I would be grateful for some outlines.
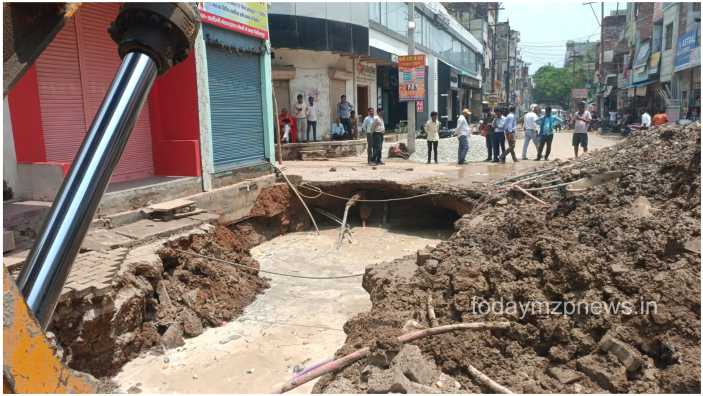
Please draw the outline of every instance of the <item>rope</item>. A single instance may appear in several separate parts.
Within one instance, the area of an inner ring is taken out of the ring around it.
[[[313,197],[303,195],[305,198],[312,199],[318,198],[321,195],[325,195],[345,201],[349,201],[352,197],[346,197],[326,192],[322,190],[316,186],[308,185],[307,183],[303,183],[298,187],[305,188],[318,194]],[[407,197],[392,198],[386,199],[359,199],[355,202],[390,202],[399,201],[410,200],[427,196],[440,195],[436,192],[430,192]]]
[[[320,277],[301,275],[288,274],[258,269],[259,272],[275,275],[294,278],[308,279],[323,280],[336,279],[340,279],[356,277],[360,277],[364,275],[363,273],[359,274],[344,275],[338,276]],[[203,255],[191,251],[187,251],[178,249],[174,249],[175,251],[191,255],[205,259],[213,260],[234,266],[236,266],[251,270],[256,270],[256,268],[249,267],[249,266],[221,259],[214,257]]]

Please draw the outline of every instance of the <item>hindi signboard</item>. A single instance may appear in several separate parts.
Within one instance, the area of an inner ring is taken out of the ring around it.
[[[424,100],[426,86],[425,81],[426,68],[425,67],[425,54],[415,55],[400,56],[398,65],[399,75],[399,101],[417,101]]]
[[[675,58],[675,70],[676,72],[696,66],[700,64],[700,53],[696,54],[696,50],[699,46],[696,39],[698,31],[692,30],[681,35],[678,39]]]
[[[224,29],[231,30],[249,36],[264,40],[269,39],[268,22],[268,5],[264,2],[200,2],[198,7],[202,22],[217,26]]]

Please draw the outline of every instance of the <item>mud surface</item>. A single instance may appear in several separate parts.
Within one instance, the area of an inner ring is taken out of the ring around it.
[[[684,128],[666,126],[636,133],[620,144],[599,151],[575,163],[559,165],[557,175],[565,183],[590,176],[593,181],[612,171],[610,179],[585,191],[567,192],[563,188],[532,192],[547,203],[546,207],[516,191],[500,193],[486,185],[493,196],[456,223],[457,232],[420,261],[412,257],[367,270],[363,283],[372,300],[372,311],[359,315],[345,324],[347,340],[336,356],[342,356],[362,346],[372,346],[374,356],[393,357],[401,348],[392,340],[411,319],[427,327],[426,300],[430,293],[439,324],[493,320],[510,321],[511,327],[505,330],[448,333],[413,342],[442,371],[460,382],[460,392],[491,392],[468,372],[469,364],[515,392],[531,393],[626,392],[700,393],[700,123]],[[333,375],[323,376],[314,389],[318,392],[364,393],[378,391],[375,371],[392,370],[395,360],[364,359]],[[538,186],[554,175],[522,184],[525,188]],[[503,302],[502,311],[496,303],[491,313],[479,302]],[[408,381],[405,377],[391,381],[397,386]]]

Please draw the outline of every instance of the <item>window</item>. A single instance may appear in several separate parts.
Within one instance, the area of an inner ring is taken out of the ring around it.
[[[373,3],[369,3],[369,16],[371,20],[376,22],[381,23],[381,3],[375,3],[371,2]]]
[[[669,23],[666,27],[665,32],[665,50],[669,50],[672,49],[673,45],[673,23]]]

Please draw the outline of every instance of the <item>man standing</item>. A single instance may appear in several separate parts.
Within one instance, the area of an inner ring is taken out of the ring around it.
[[[522,151],[522,159],[527,161],[527,150],[531,140],[537,149],[538,145],[538,126],[536,122],[539,117],[537,114],[539,113],[539,107],[534,104],[530,106],[530,111],[524,117],[523,127],[525,131],[525,134]]]
[[[304,132],[306,129],[307,107],[303,100],[303,95],[298,93],[297,97],[297,101],[294,107],[294,112],[296,120],[296,127],[298,135],[298,141],[301,142],[303,141]]]
[[[547,106],[545,110],[545,115],[539,118],[537,122],[540,128],[538,140],[539,138],[538,154],[536,160],[539,161],[542,159],[542,153],[546,143],[546,152],[544,158],[545,162],[549,160],[549,156],[551,152],[551,147],[554,135],[553,135],[556,125],[564,121],[557,117],[552,115],[552,110],[550,106]]]
[[[509,109],[509,113],[505,120],[504,127],[505,138],[508,142],[508,148],[505,152],[501,157],[501,162],[505,162],[508,153],[510,153],[514,162],[518,162],[517,156],[514,151],[515,145],[515,132],[516,128],[515,111],[515,107],[511,106]]]
[[[588,135],[587,133],[589,125],[592,119],[590,112],[585,110],[585,102],[578,102],[578,110],[574,115],[574,130],[572,138],[572,144],[574,148],[574,158],[578,158],[578,149],[579,145],[583,148],[583,152],[586,153],[588,144]]]
[[[505,118],[503,115],[503,109],[495,109],[494,128],[493,156],[493,162],[500,162],[500,158],[502,158],[505,154],[505,138],[504,129]]]
[[[465,164],[465,158],[469,150],[469,146],[468,139],[470,131],[469,124],[467,118],[472,114],[468,109],[464,109],[462,113],[457,120],[456,133],[458,137],[459,144],[458,151],[458,164]]]
[[[491,162],[493,159],[494,128],[493,121],[493,114],[489,112],[484,114],[485,115],[480,128],[481,133],[485,138],[485,142],[487,150],[487,158],[484,162]]]
[[[314,103],[314,99],[311,95],[308,99],[307,112],[306,111],[307,119],[306,140],[310,141],[310,131],[312,128],[313,136],[313,141],[316,141],[316,136],[317,114],[317,107]]]
[[[641,116],[641,125],[642,129],[648,129],[650,126],[651,128],[651,117],[649,113],[645,110],[644,110]]]
[[[362,124],[362,131],[366,134],[367,144],[367,161],[369,165],[372,165],[373,153],[373,131],[372,127],[374,120],[374,109],[369,106],[367,115],[364,120]]]
[[[341,95],[341,100],[339,104],[338,102],[337,109],[337,115],[341,120],[345,130],[347,133],[351,133],[351,123],[350,119],[353,108],[352,104],[348,102],[345,95]]]
[[[382,160],[382,147],[384,138],[385,126],[383,119],[383,110],[380,108],[378,108],[372,124],[373,136],[373,151],[372,162],[378,165],[384,165],[384,162]]]
[[[432,150],[434,153],[435,163],[438,163],[437,152],[438,152],[439,130],[439,123],[437,119],[438,113],[434,110],[431,114],[431,119],[427,121],[424,127],[425,132],[427,136],[427,149],[428,155],[427,164],[430,164],[432,156]]]

